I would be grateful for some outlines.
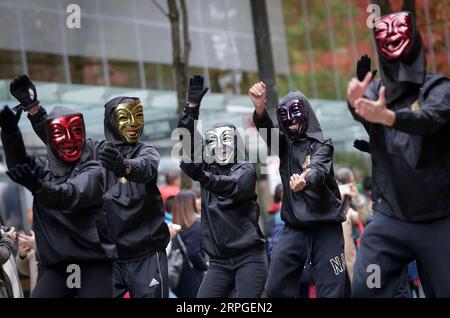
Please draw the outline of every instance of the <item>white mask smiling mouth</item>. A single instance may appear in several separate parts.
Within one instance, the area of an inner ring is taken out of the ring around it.
[[[206,132],[205,137],[207,149],[210,155],[215,159],[217,163],[225,164],[231,162],[235,149],[235,133],[233,127],[224,126],[210,129]]]

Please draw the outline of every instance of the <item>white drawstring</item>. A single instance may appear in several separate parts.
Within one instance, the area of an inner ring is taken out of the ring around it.
[[[164,298],[164,282],[162,276],[159,257],[159,252],[156,252],[158,267],[160,277],[161,285],[161,298]]]

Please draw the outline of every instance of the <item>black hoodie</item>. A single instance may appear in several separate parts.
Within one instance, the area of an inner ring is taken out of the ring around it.
[[[257,247],[262,247],[265,241],[258,223],[260,211],[256,201],[257,197],[255,190],[257,177],[254,165],[242,159],[243,162],[233,163],[223,165],[216,163],[203,163],[203,168],[207,177],[207,181],[201,184],[202,215],[201,219],[202,229],[202,249],[213,259],[226,259],[242,255],[244,253],[252,253],[253,250],[258,251]],[[202,143],[201,137],[196,128],[196,122],[199,116],[199,107],[193,108],[186,106],[179,120],[178,127],[187,129],[191,135],[190,145],[194,144],[194,133],[197,137],[195,141]],[[221,123],[213,127],[230,127],[235,129],[235,146],[236,144],[235,159],[246,158],[244,145],[235,126],[228,123]],[[204,145],[199,145],[198,149],[203,151]],[[186,150],[188,145],[183,145]]]
[[[354,118],[363,124],[370,137],[370,150],[372,157],[372,172],[374,184],[374,210],[392,217],[412,222],[429,221],[450,215],[450,80],[443,76],[426,72],[425,49],[413,18],[413,37],[415,41],[407,57],[394,61],[388,61],[379,53],[381,80],[373,80],[364,96],[371,100],[377,100],[380,87],[386,86],[387,107],[396,113],[396,119],[393,128],[367,122],[358,116],[349,104],[349,108]]]
[[[8,168],[12,168],[18,164],[28,163],[33,168],[40,165],[40,177],[44,184],[43,190],[34,196],[33,205],[33,228],[35,232],[38,255],[42,265],[47,266],[83,261],[101,261],[107,259],[107,254],[113,258],[115,251],[115,247],[107,241],[101,232],[102,224],[104,224],[104,214],[102,210],[103,194],[102,168],[100,164],[89,160],[89,153],[85,147],[77,164],[69,165],[60,160],[53,152],[49,145],[47,145],[47,159],[37,158],[27,155],[20,130],[11,134],[7,134],[2,131],[1,136],[5,152]],[[77,114],[73,110],[62,107],[55,107],[49,115],[48,119]]]
[[[341,208],[340,195],[333,171],[333,146],[331,140],[323,137],[320,125],[306,97],[298,91],[294,90],[282,99],[281,104],[287,103],[293,100],[300,100],[304,103],[308,121],[308,128],[303,137],[292,136],[283,126],[278,115],[278,121],[280,129],[279,142],[280,172],[283,188],[283,198],[281,212],[282,220],[292,227],[298,227],[331,222],[342,222],[346,219]],[[312,169],[307,178],[307,185],[304,190],[295,192],[290,189],[290,177],[294,174],[300,174],[308,168]],[[257,128],[274,129],[274,124],[265,110],[261,116],[253,115],[253,120]],[[266,137],[272,134],[261,134],[266,140],[267,146],[271,148],[271,140]]]
[[[92,160],[98,160],[98,154],[105,145],[107,141],[113,143],[132,167],[126,183],[119,182],[118,177],[111,171],[103,169],[105,189],[103,208],[106,214],[108,233],[117,246],[119,260],[125,260],[137,258],[165,248],[170,238],[168,228],[164,221],[164,213],[161,196],[157,184],[157,177],[159,161],[159,155],[153,146],[147,145],[141,142],[130,144],[123,139],[118,130],[115,123],[113,111],[122,101],[131,97],[117,97],[105,104],[104,128],[106,140],[99,141],[88,139],[87,144]],[[46,117],[45,109],[41,107],[39,112],[34,116],[29,116],[35,132],[42,137],[42,125]]]

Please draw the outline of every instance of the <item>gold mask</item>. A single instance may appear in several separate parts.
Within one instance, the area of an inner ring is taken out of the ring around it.
[[[139,99],[132,102],[119,104],[114,111],[114,118],[118,129],[120,133],[127,142],[132,143],[136,143],[139,139],[142,133],[144,124],[144,118],[143,107]]]

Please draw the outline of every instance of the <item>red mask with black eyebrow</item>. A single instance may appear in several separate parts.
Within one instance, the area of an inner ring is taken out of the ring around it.
[[[80,159],[85,143],[85,130],[83,117],[79,114],[72,115],[55,118],[47,121],[50,143],[52,149],[56,156],[66,163],[74,163]]]
[[[378,48],[381,54],[388,60],[395,60],[408,54],[413,42],[413,33],[411,21],[411,14],[407,12],[401,12],[388,15],[379,19],[375,23],[375,37]]]

